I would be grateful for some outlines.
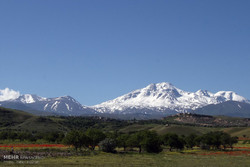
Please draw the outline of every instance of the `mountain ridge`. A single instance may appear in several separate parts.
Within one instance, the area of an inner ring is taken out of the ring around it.
[[[116,113],[120,111],[125,110],[132,107],[135,108],[146,108],[148,109],[153,108],[159,111],[163,111],[167,109],[172,110],[178,112],[187,112],[211,104],[216,104],[227,101],[237,101],[241,102],[250,103],[247,99],[239,95],[232,91],[220,91],[214,94],[206,90],[199,90],[196,92],[187,92],[175,87],[173,84],[166,82],[161,82],[163,83],[151,84],[144,88],[136,90],[124,95],[100,104],[93,106],[94,109],[100,112]]]
[[[28,94],[20,95],[14,99],[0,101],[0,106],[8,108],[19,109],[33,113],[39,112],[49,113],[57,115],[71,116],[92,115],[108,115],[112,117],[112,115],[119,118],[131,118],[135,117],[140,119],[159,118],[163,117],[167,115],[172,115],[178,113],[192,112],[206,106],[219,104],[230,101],[234,101],[247,104],[250,106],[250,101],[243,97],[232,91],[220,91],[216,93],[212,93],[206,90],[199,90],[195,92],[190,92],[182,90],[167,82],[151,84],[143,88],[135,90],[111,100],[92,106],[83,106],[71,96],[64,96],[52,98],[47,98],[32,94]],[[233,105],[236,110],[238,104],[234,103]],[[247,112],[248,106],[244,108],[244,112]],[[241,113],[241,115],[250,115],[248,114]],[[220,107],[223,109],[217,110],[221,112],[224,108]]]
[[[9,100],[0,102],[0,106],[8,108],[17,109],[22,109],[29,112],[36,111],[43,111],[47,113],[51,113],[53,115],[61,115],[78,116],[83,115],[94,114],[95,112],[94,110],[86,106],[81,105],[80,103],[70,96],[64,96],[52,98],[46,98],[31,94],[23,94],[25,95],[20,95],[17,99]]]

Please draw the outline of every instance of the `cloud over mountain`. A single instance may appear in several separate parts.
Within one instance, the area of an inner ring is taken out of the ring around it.
[[[16,99],[20,96],[20,92],[18,91],[17,91],[7,88],[1,90],[0,88],[0,101],[12,100]]]

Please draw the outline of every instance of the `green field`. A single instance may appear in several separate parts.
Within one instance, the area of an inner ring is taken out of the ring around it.
[[[162,152],[158,154],[152,154],[144,152],[140,154],[135,151],[125,153],[120,149],[117,148],[118,153],[113,154],[111,153],[106,153],[96,150],[92,152],[90,151],[86,151],[75,153],[73,149],[69,147],[61,148],[56,148],[44,149],[40,148],[36,149],[36,153],[40,153],[44,152],[51,153],[51,156],[42,157],[38,159],[30,160],[22,160],[0,161],[0,166],[8,166],[12,167],[17,166],[37,166],[39,167],[46,166],[50,167],[51,166],[55,167],[60,166],[77,166],[108,167],[249,167],[250,161],[250,144],[244,144],[240,141],[237,145],[236,143],[234,150],[229,149],[225,151],[223,150],[202,150],[198,148],[190,149],[186,149],[182,151],[173,151],[171,152],[166,149]],[[70,151],[74,155],[66,156],[56,156],[52,153],[63,153]],[[31,151],[35,148],[22,149],[22,147],[19,151]],[[4,150],[2,147],[0,150]],[[6,149],[10,151],[10,148]]]
[[[178,153],[174,152],[174,153],[149,154],[117,154],[99,153],[96,155],[80,156],[49,158],[39,160],[19,161],[6,161],[0,163],[1,166],[86,166],[109,167],[135,167],[139,166],[158,167],[190,167],[190,166],[195,167],[202,167],[200,166],[209,167],[248,167],[250,163],[250,157],[245,155],[236,156],[222,155],[215,156],[211,155],[204,155],[183,153]]]

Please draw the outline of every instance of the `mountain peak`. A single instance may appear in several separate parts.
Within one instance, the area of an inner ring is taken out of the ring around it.
[[[167,82],[164,82],[160,83],[153,83],[142,89],[143,90],[156,91],[171,90],[176,89],[176,87],[172,84]]]
[[[156,85],[156,87],[167,89],[171,89],[176,88],[174,85],[168,82],[163,82],[161,83],[154,84]]]
[[[216,93],[215,92],[215,96],[218,96],[216,97],[220,96],[224,97],[227,101],[234,101],[245,102],[250,103],[248,102],[250,101],[245,98],[232,91],[220,91]]]
[[[20,96],[15,100],[20,101],[23,103],[34,103],[38,101],[45,101],[46,99],[46,98],[38,96],[34,94],[25,94]]]
[[[206,90],[199,90],[196,92],[187,92],[175,87],[174,85],[168,82],[161,82],[163,83],[150,84],[144,88],[133,91],[127,94],[110,101],[101,103],[101,104],[93,106],[97,111],[103,112],[122,112],[128,109],[132,108],[143,109],[143,110],[148,109],[153,109],[159,112],[172,110],[178,112],[186,112],[192,110],[211,104],[216,104],[227,101],[233,101],[248,102],[248,100],[241,96],[240,96],[233,92],[229,91],[221,91],[215,94],[212,93]]]
[[[194,93],[201,96],[205,96],[209,97],[213,94],[207,90],[200,90],[202,89],[198,90],[198,91]]]

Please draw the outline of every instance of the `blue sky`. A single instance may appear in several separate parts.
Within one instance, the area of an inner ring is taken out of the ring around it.
[[[30,0],[0,0],[0,74],[1,78],[0,89],[9,88],[19,91],[23,94],[28,93],[36,94],[45,97],[54,97],[66,95],[70,95],[84,105],[94,105],[112,99],[136,89],[144,87],[151,83],[169,82],[181,89],[188,91],[196,91],[200,89],[208,90],[214,93],[220,90],[232,90],[245,97],[250,99],[250,9],[250,0],[244,0],[239,1],[233,0],[118,0],[42,0],[38,1]]]

